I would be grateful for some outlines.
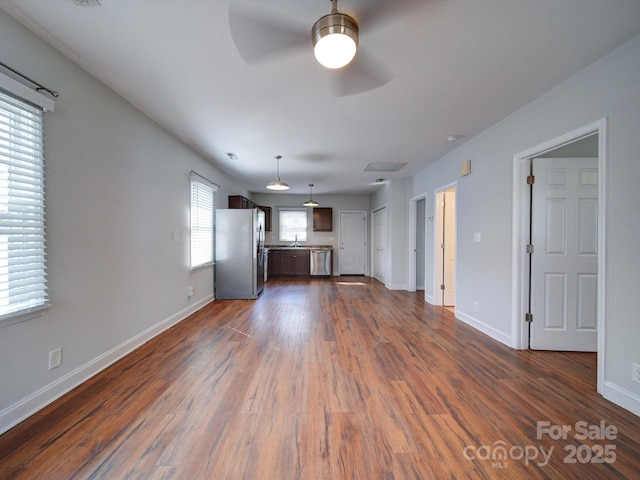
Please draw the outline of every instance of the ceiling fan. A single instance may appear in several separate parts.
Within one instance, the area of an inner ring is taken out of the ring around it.
[[[335,40],[346,41],[349,53],[341,63],[324,63],[318,59],[320,63],[328,67],[336,96],[346,96],[358,94],[381,87],[392,80],[392,74],[386,66],[367,50],[366,43],[359,40],[360,33],[367,35],[383,22],[404,11],[408,5],[415,5],[416,1],[402,0],[380,0],[352,1],[359,9],[351,15],[338,11],[337,0],[330,0],[332,5],[331,12],[323,16],[314,23],[302,24],[286,15],[287,12],[274,9],[257,11],[255,2],[232,2],[229,11],[229,21],[232,37],[239,53],[248,64],[255,65],[275,60],[279,57],[304,52],[314,52],[316,59],[325,46]],[[312,2],[296,2],[299,4],[312,4]]]

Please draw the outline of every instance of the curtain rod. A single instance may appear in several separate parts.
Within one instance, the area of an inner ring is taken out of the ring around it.
[[[43,90],[50,94],[51,96],[56,98],[59,97],[59,92],[49,89],[45,87],[39,83],[24,75],[5,64],[0,61],[0,65],[8,70],[37,86],[36,91],[41,91]]]
[[[207,178],[192,170],[190,172],[191,175],[195,175],[206,181],[211,184],[218,188],[221,188],[221,186]]]

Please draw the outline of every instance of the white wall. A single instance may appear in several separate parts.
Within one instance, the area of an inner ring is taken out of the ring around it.
[[[605,396],[640,415],[640,385],[631,381],[631,362],[640,363],[640,325],[636,300],[640,276],[640,256],[636,253],[640,233],[640,134],[640,37],[636,37],[591,66],[480,135],[468,141],[418,174],[413,179],[413,195],[432,191],[457,180],[458,258],[456,316],[507,344],[515,344],[511,321],[512,285],[512,182],[514,155],[606,117],[608,127],[607,204],[606,223],[607,250],[600,253],[606,256],[607,270],[599,275],[606,275],[607,293],[606,310]],[[472,174],[466,177],[459,176],[460,163],[472,159]],[[433,256],[433,224],[429,223],[427,257]],[[427,291],[433,291],[432,275],[427,273]],[[482,233],[482,243],[473,243],[474,232]],[[428,214],[433,216],[433,201],[427,201]],[[473,302],[479,302],[479,312],[473,312]]]
[[[211,300],[213,292],[212,268],[189,274],[189,173],[192,169],[221,185],[220,196],[226,199],[226,193],[248,194],[210,164],[107,88],[0,11],[0,42],[3,62],[60,92],[55,111],[46,115],[46,210],[48,277],[52,306],[45,315],[0,329],[0,433],[86,377],[91,375],[151,336]],[[63,348],[63,365],[48,371],[48,351],[59,347]],[[187,298],[187,285],[195,287],[195,297]],[[179,233],[179,241],[174,241],[174,231]]]
[[[330,245],[334,247],[333,264],[334,275],[339,275],[339,269],[340,211],[369,211],[370,197],[366,195],[313,195],[313,199],[318,202],[320,207],[333,207],[333,232],[314,232],[311,227],[312,223],[312,209],[308,207],[308,223],[310,227],[308,233],[308,240],[303,244],[310,245]],[[265,245],[286,245],[291,242],[278,242],[278,230],[279,226],[278,215],[278,207],[303,207],[303,203],[310,197],[306,195],[259,193],[253,193],[251,199],[255,204],[272,207],[272,231],[266,234]],[[370,224],[370,218],[367,218],[367,239],[369,238]],[[369,264],[369,251],[367,251],[367,267]]]

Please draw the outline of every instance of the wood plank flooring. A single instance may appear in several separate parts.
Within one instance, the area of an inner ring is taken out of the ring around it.
[[[381,284],[363,277],[345,277],[332,280],[271,280],[257,301],[227,300],[215,302],[159,336],[59,400],[0,437],[0,479],[266,479],[481,479],[508,478],[577,479],[640,478],[640,418],[602,399],[596,392],[596,354],[514,351],[456,320],[449,311],[424,304],[421,294],[386,290]],[[600,430],[601,422],[618,430],[608,438],[581,438],[582,427]],[[563,424],[571,427],[565,438],[553,438]],[[537,422],[548,422],[548,432],[538,435]]]

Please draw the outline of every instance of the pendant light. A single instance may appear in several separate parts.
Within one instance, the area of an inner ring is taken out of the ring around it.
[[[280,190],[278,191],[288,190],[290,187],[285,182],[281,181],[279,173],[279,161],[282,157],[281,155],[277,155],[273,157],[277,160],[277,176],[275,181],[268,184],[266,188],[270,190]]]
[[[332,0],[332,8],[331,13],[322,17],[313,25],[312,32],[312,42],[315,56],[318,62],[326,68],[335,69],[343,67],[351,62],[356,53],[358,44],[358,24],[351,16],[338,12],[337,5],[337,0]]]
[[[314,184],[309,184],[310,190],[310,196],[308,200],[304,202],[304,204],[303,205],[307,207],[315,207],[319,205],[319,203],[312,199],[312,186],[313,188]]]

